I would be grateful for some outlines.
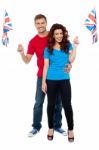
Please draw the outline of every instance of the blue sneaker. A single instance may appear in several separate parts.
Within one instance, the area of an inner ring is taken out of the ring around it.
[[[67,135],[66,131],[61,128],[56,128],[55,131],[65,136],[67,136]]]
[[[34,128],[29,132],[28,137],[32,137],[38,133],[40,131],[35,128]]]

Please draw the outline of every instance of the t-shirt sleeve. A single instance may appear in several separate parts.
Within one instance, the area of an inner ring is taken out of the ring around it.
[[[73,46],[70,42],[69,44],[69,51],[70,53],[73,49]]]
[[[45,48],[44,51],[44,59],[49,59],[50,54],[49,53],[48,48]]]
[[[33,55],[35,51],[34,45],[32,40],[31,40],[28,45],[27,52],[27,54],[29,54]]]

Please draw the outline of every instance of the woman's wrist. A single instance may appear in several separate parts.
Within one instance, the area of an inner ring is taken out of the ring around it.
[[[46,81],[43,77],[42,82],[43,83],[47,82]]]
[[[75,49],[76,51],[78,44],[73,43],[73,49]]]

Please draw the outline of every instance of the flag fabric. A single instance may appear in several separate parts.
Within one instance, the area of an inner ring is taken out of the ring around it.
[[[97,42],[98,41],[97,28],[97,21],[96,14],[96,10],[94,7],[89,14],[86,20],[85,19],[85,24],[84,24],[89,31],[90,31],[92,38],[93,44]]]
[[[8,32],[11,30],[13,30],[12,25],[12,24],[8,15],[7,11],[5,10],[4,20],[3,25],[3,32],[2,39],[2,43],[4,46],[8,46],[9,42]]]

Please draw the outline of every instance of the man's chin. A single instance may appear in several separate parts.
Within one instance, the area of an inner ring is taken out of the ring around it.
[[[44,29],[40,30],[39,29],[39,33],[41,33],[41,34],[45,32],[47,30],[42,30]]]

